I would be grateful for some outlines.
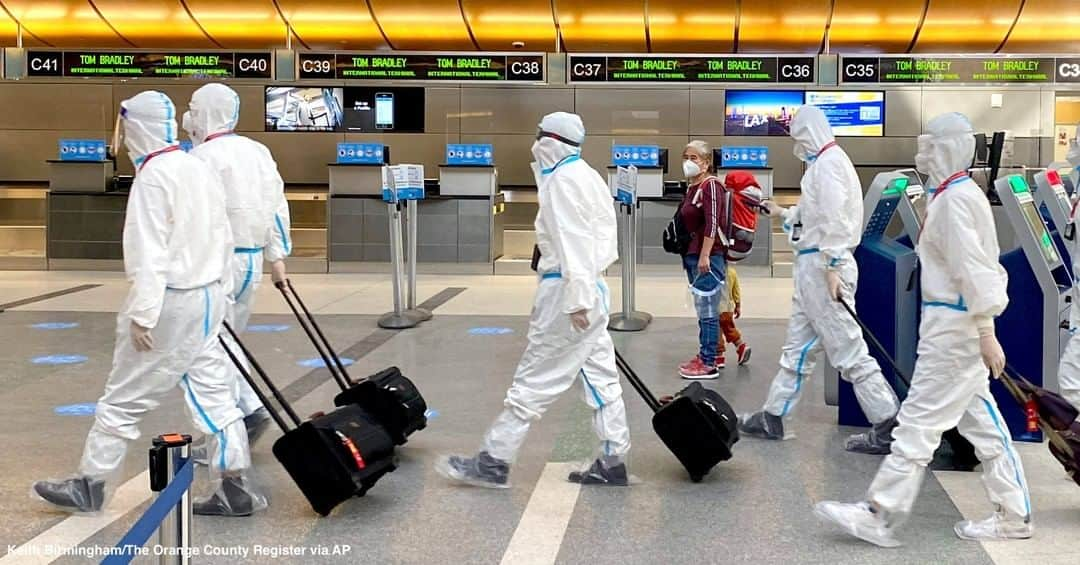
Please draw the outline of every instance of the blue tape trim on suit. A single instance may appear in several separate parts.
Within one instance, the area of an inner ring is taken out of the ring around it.
[[[544,273],[541,277],[542,280],[557,279],[561,279],[562,277],[561,272],[550,272],[548,273]]]
[[[818,338],[814,337],[806,344],[802,347],[796,369],[796,374],[797,378],[795,390],[789,399],[785,403],[782,412],[781,417],[786,416],[789,412],[792,400],[800,393],[803,380],[803,369],[806,357],[810,349],[816,342]]]
[[[284,229],[282,220],[278,214],[275,214],[275,221],[278,231],[282,238],[285,255],[291,255],[291,247],[289,239],[285,229]]]
[[[204,338],[209,337],[210,333],[211,301],[210,296],[207,288],[203,286],[204,294],[204,313],[203,328]]]
[[[582,368],[580,371],[586,386],[589,390],[598,406],[598,410],[603,410],[605,404],[597,391],[590,381]],[[604,447],[604,455],[610,455],[610,448],[608,439],[603,441]]]
[[[1001,436],[1002,444],[1007,454],[1014,469],[1014,478],[1024,494],[1026,515],[1025,517],[1030,516],[1031,510],[1030,499],[1028,489],[1021,476],[1020,469],[1006,433],[992,405],[986,398],[982,399],[987,410],[990,414],[1000,436]]]
[[[550,168],[544,169],[541,170],[542,175],[548,175],[552,173],[560,167],[581,159],[579,154],[573,154],[566,157],[560,161]]]
[[[221,444],[221,449],[219,465],[222,470],[225,470],[225,454],[227,446],[227,441],[223,432],[211,420],[196,398],[190,385],[188,375],[184,374],[181,379],[187,390],[189,398],[196,411],[204,422],[214,435],[218,437]]]
[[[190,489],[194,479],[193,461],[189,458],[180,468],[172,480],[119,542],[114,546],[117,551],[111,553],[101,561],[102,565],[123,565],[131,562],[135,556],[136,550],[144,546],[166,518],[173,512],[185,493]]]
[[[820,248],[811,248],[807,249],[803,249],[799,250],[797,254],[800,256],[818,253],[820,252]]]
[[[245,274],[245,278],[239,290],[233,300],[239,300],[252,282],[254,264],[253,266],[253,260],[254,254],[247,254],[248,260],[248,265]]]
[[[962,312],[966,312],[968,311],[962,295],[957,302],[953,303],[938,301],[927,301],[923,302],[923,307],[939,307],[946,308]]]
[[[234,247],[234,253],[243,254],[254,254],[262,252],[264,248],[262,247],[249,248],[243,247]]]

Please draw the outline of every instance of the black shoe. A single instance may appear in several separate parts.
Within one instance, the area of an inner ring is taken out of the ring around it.
[[[849,436],[845,443],[845,450],[856,453],[879,455],[886,455],[890,452],[893,439],[892,432],[897,425],[895,417],[874,425],[871,429],[865,432]]]
[[[235,477],[223,477],[219,489],[206,499],[195,501],[192,506],[192,512],[197,515],[222,516],[235,517],[250,516],[254,509],[254,499],[241,478]]]
[[[56,482],[50,481],[39,481],[33,484],[33,491],[47,502],[62,509],[74,512],[99,512],[104,504],[105,482],[87,477],[79,477]]]
[[[594,461],[587,470],[571,472],[568,477],[569,482],[588,485],[629,486],[628,473],[625,463],[612,461],[606,463],[602,457]]]
[[[752,414],[748,414],[743,416],[739,419],[738,428],[742,434],[763,439],[772,440],[784,440],[784,434],[783,421],[780,416],[776,416],[764,411],[760,411]]]

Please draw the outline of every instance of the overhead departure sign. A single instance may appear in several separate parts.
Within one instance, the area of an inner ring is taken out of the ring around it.
[[[1055,59],[1046,57],[997,57],[842,57],[841,70],[842,83],[914,84],[1035,84],[1055,82],[1060,69],[1055,67]]]
[[[811,57],[677,55],[640,56],[636,55],[570,55],[568,59],[567,75],[570,82],[589,83],[601,82],[616,83],[813,83],[815,79],[815,59]]]
[[[428,81],[461,81],[544,82],[546,78],[546,62],[544,54],[509,54],[395,53],[315,53],[299,52],[297,59],[297,76],[301,79],[316,79]]]
[[[272,60],[269,52],[145,52],[123,51],[53,51],[29,50],[27,57],[27,75],[33,77],[127,77],[131,78],[152,77],[209,79],[249,78],[272,79]]]

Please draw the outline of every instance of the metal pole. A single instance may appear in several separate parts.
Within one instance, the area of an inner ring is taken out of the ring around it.
[[[158,560],[161,565],[186,565],[190,563],[190,557],[187,551],[191,546],[192,503],[190,489],[186,489],[173,512],[169,513],[161,523],[159,529],[158,543],[163,548],[176,548],[173,556],[164,551]],[[154,438],[150,458],[151,488],[160,494],[175,478],[177,473],[190,457],[191,436],[172,434]]]
[[[625,203],[620,205],[623,213],[622,218],[624,226],[623,232],[622,275],[622,312],[624,317],[629,318],[633,312],[632,280],[633,274],[633,241],[632,237],[633,231],[632,225],[633,221],[631,207]]]
[[[418,204],[416,200],[408,200],[407,205],[408,243],[407,253],[408,261],[407,283],[408,287],[407,308],[407,314],[421,321],[432,319],[431,311],[417,307],[416,300],[417,290],[416,285],[417,281],[418,211]]]
[[[630,273],[628,286],[629,302],[628,314],[632,314],[635,310],[636,306],[636,282],[637,254],[636,245],[637,239],[636,235],[637,229],[637,214],[635,213],[636,201],[635,204],[628,206],[628,254],[630,258],[629,267],[629,273]]]
[[[405,291],[403,245],[402,205],[400,201],[388,203],[390,238],[390,248],[394,305],[394,310],[378,319],[378,326],[389,329],[404,329],[416,326],[419,320],[409,314],[403,306],[404,299],[403,295]]]

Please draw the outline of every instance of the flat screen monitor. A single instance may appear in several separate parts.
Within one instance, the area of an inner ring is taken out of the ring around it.
[[[879,137],[884,135],[885,103],[885,96],[883,91],[808,91],[806,93],[805,104],[819,107],[827,117],[835,136],[870,137]]]
[[[726,92],[725,117],[725,136],[789,136],[789,126],[796,109],[804,103],[804,95],[802,91],[730,90]]]
[[[265,131],[285,131],[328,132],[341,131],[344,116],[343,111],[343,89],[339,87],[267,87],[265,93]]]
[[[423,133],[425,126],[425,92],[423,87],[358,87],[349,86],[344,89],[344,130],[349,132],[370,133]]]

